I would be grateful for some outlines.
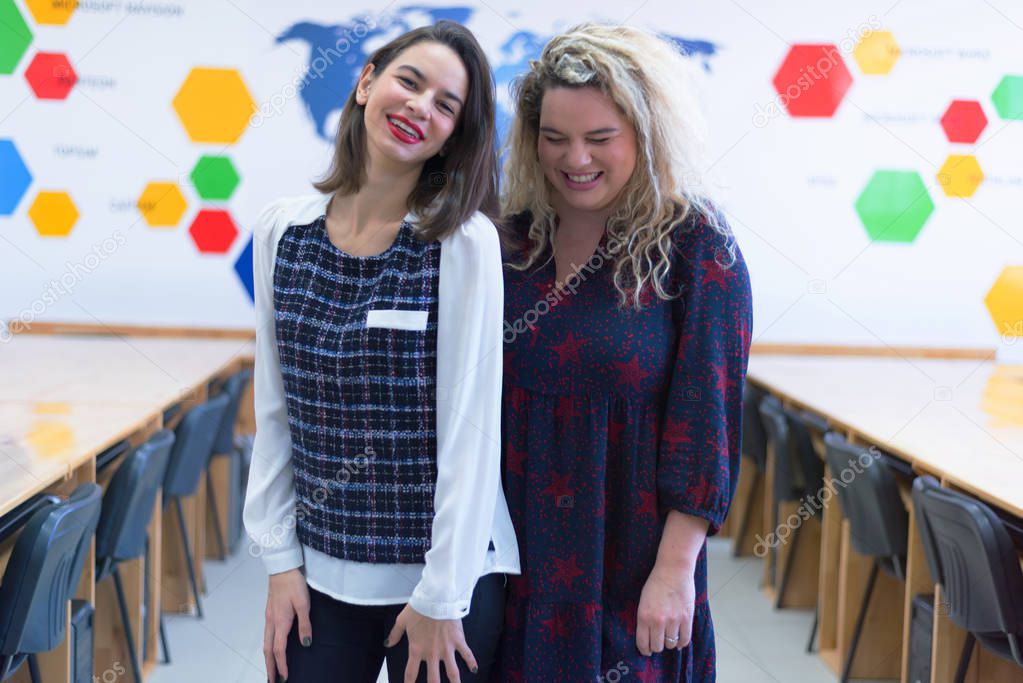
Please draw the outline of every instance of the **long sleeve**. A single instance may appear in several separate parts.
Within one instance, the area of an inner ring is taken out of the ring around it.
[[[752,326],[752,304],[748,270],[736,244],[734,263],[725,269],[718,262],[724,238],[700,220],[696,225],[677,240],[679,273],[683,287],[682,299],[676,301],[678,336],[677,354],[668,392],[660,440],[657,476],[658,498],[662,509],[672,509],[709,520],[708,536],[717,533],[727,513],[738,479],[740,456],[741,396],[747,366]]]
[[[462,618],[468,613],[471,594],[483,569],[498,506],[504,504],[500,483],[500,411],[502,372],[503,283],[499,244],[495,227],[479,213],[441,244],[438,302],[437,405],[437,475],[431,549],[426,553],[424,573],[409,602],[416,611],[435,619]]]
[[[280,214],[279,205],[272,204],[261,213],[253,239],[253,272],[256,320],[256,345],[254,379],[254,403],[256,428],[243,515],[245,528],[254,543],[253,551],[260,554],[269,574],[278,573],[302,566],[303,554],[295,529],[295,496],[292,467],[292,448],[285,395],[276,340],[273,300],[273,267],[277,231],[276,224]]]

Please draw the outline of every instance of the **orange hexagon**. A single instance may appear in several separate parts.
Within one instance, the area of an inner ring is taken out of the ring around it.
[[[234,69],[204,68],[194,68],[186,78],[173,101],[173,106],[192,142],[205,143],[235,143],[246,129],[251,115],[256,109],[255,103],[239,72]]]
[[[986,306],[999,334],[1004,339],[1015,339],[1023,343],[1023,266],[1009,266],[1004,268],[989,291],[984,300]]]
[[[864,74],[873,75],[884,75],[889,73],[902,53],[892,33],[888,31],[870,31],[857,44],[853,51],[853,57]]]
[[[29,209],[28,214],[40,236],[47,237],[62,237],[68,235],[79,217],[79,213],[70,196],[67,192],[59,191],[40,191]]]
[[[187,207],[186,201],[177,185],[171,182],[149,182],[138,199],[137,207],[150,227],[174,227],[179,223]]]
[[[945,194],[950,197],[971,197],[985,177],[976,157],[972,155],[949,155],[937,174],[937,179]]]
[[[38,24],[64,25],[68,22],[78,6],[77,0],[26,0],[26,4]]]

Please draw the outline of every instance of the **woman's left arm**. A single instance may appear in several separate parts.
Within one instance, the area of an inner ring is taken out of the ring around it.
[[[500,250],[496,228],[480,213],[441,245],[438,315],[436,409],[437,475],[431,549],[427,552],[422,577],[388,641],[392,644],[407,630],[410,642],[409,668],[419,656],[428,662],[439,653],[446,660],[453,642],[471,667],[475,665],[462,637],[460,620],[468,614],[472,592],[483,568],[490,542],[501,483],[500,417],[503,359],[502,335],[503,313],[503,281]]]
[[[752,326],[752,302],[749,277],[741,252],[735,246],[735,260],[727,269],[718,264],[723,237],[702,223],[680,238],[678,264],[685,287],[676,317],[678,338],[675,361],[661,427],[656,484],[659,507],[666,517],[655,565],[644,587],[638,610],[636,643],[643,655],[689,645],[696,606],[695,570],[706,536],[717,533],[727,514],[738,478],[740,458],[741,394],[747,366]]]

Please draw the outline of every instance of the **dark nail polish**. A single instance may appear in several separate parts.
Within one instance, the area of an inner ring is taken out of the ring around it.
[[[477,674],[478,674],[478,667],[474,666],[471,670],[471,671],[474,675]]]
[[[384,646],[386,647],[390,647],[389,636],[385,638],[384,642]]]
[[[311,636],[307,636],[302,639],[302,643],[303,647],[310,647],[312,642]]]

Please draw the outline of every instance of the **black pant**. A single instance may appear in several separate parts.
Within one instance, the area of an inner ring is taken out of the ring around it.
[[[408,657],[407,636],[396,645],[386,649],[384,642],[405,605],[363,606],[339,601],[310,588],[310,619],[312,630],[312,645],[307,648],[299,643],[297,619],[293,625],[288,637],[286,656],[289,672],[288,683],[375,683],[385,659],[390,683],[402,683]],[[489,574],[480,578],[472,596],[469,614],[462,621],[466,641],[479,666],[478,674],[471,674],[457,651],[456,658],[462,683],[487,683],[495,658],[503,622],[505,597],[505,578],[503,574]],[[416,683],[426,683],[426,671],[423,665]],[[448,680],[441,662],[442,681]]]

